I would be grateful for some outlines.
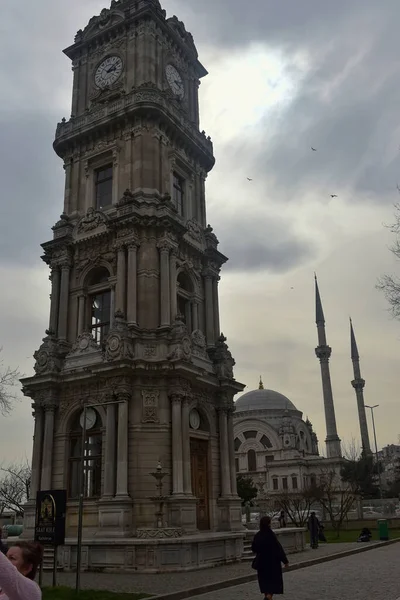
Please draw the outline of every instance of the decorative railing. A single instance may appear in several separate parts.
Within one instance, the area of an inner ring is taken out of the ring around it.
[[[111,116],[116,117],[119,113],[123,114],[143,104],[149,104],[156,105],[170,113],[180,126],[189,136],[193,138],[208,152],[213,153],[213,148],[212,141],[204,132],[200,132],[171,102],[166,99],[160,90],[148,88],[136,90],[119,99],[110,102],[97,109],[94,108],[83,115],[77,117],[73,117],[68,121],[63,121],[57,125],[55,140],[57,142],[63,140],[60,138],[67,138],[75,135],[86,128]]]

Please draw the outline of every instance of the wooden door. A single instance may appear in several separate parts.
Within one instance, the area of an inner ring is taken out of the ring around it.
[[[209,508],[208,462],[208,442],[204,440],[199,440],[191,439],[191,464],[192,494],[198,499],[197,510],[197,528],[202,531],[210,529]]]

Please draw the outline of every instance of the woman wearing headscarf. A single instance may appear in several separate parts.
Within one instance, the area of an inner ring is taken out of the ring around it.
[[[271,600],[274,594],[283,594],[282,562],[286,568],[290,564],[281,545],[271,527],[271,519],[267,516],[261,518],[259,531],[255,536],[252,543],[252,551],[256,556],[253,561],[253,567],[257,572],[260,591],[264,596],[266,600]]]

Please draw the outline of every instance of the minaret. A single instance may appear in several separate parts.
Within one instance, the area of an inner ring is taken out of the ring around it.
[[[361,376],[358,350],[351,318],[350,319],[351,352],[351,357],[353,365],[354,380],[351,382],[356,394],[359,418],[362,446],[364,454],[370,455],[371,451],[369,437],[367,420],[366,415],[363,390],[365,385],[365,381]]]
[[[336,421],[331,381],[329,363],[329,359],[331,355],[331,349],[326,343],[325,320],[316,275],[315,277],[316,305],[316,320],[318,335],[318,346],[315,351],[320,361],[326,425],[327,435],[326,440],[327,458],[341,457],[341,442],[338,436],[337,431]]]

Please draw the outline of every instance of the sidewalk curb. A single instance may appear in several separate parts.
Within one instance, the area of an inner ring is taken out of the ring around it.
[[[161,595],[151,596],[150,600],[184,600],[191,597],[208,593],[222,589],[233,587],[253,582],[257,580],[257,576],[254,572],[251,574],[200,586],[166,594]],[[302,561],[284,570],[284,573],[298,570],[343,558],[353,555],[362,553],[383,547],[392,545],[400,542],[400,537],[396,539],[375,543],[357,548],[317,558]]]

